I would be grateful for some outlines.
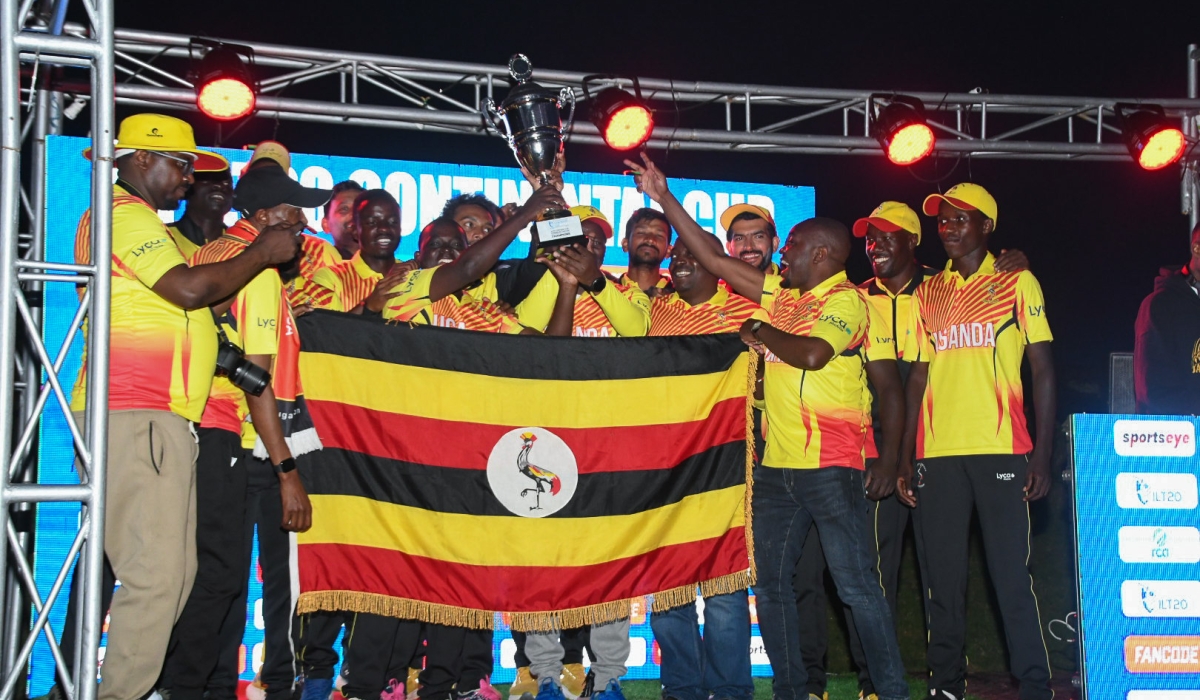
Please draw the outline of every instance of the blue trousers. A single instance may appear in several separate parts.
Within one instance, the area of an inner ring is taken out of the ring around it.
[[[710,695],[716,700],[751,700],[754,694],[750,658],[750,619],[747,591],[738,592],[704,598],[704,626],[702,635],[694,603],[651,615],[650,623],[661,652],[661,679],[664,697],[680,700],[707,700]]]

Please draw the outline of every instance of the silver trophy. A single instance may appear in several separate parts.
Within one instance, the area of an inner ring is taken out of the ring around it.
[[[575,96],[570,88],[565,87],[557,91],[543,87],[532,81],[532,64],[524,54],[516,54],[508,61],[509,73],[516,82],[498,108],[490,97],[484,103],[484,114],[490,126],[506,140],[519,164],[535,176],[543,186],[552,181],[556,158],[563,151],[565,134],[571,129],[575,106]],[[548,210],[539,218],[546,220],[571,216],[567,210]],[[568,108],[565,126],[560,111],[565,104]]]

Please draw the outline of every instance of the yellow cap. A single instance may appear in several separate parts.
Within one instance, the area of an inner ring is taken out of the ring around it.
[[[263,159],[269,159],[274,161],[282,167],[285,172],[289,170],[291,161],[288,149],[280,143],[275,141],[265,141],[258,144],[255,148],[247,166],[248,167],[256,161]]]
[[[144,150],[149,151],[193,154],[195,171],[219,171],[229,167],[228,161],[218,154],[197,148],[192,127],[186,122],[177,118],[153,113],[145,113],[127,117],[121,122],[115,147],[116,151],[125,150]],[[91,159],[91,149],[87,148],[83,153],[85,158]]]
[[[997,223],[997,204],[994,198],[987,190],[980,186],[972,183],[961,183],[952,187],[943,194],[933,194],[924,199],[923,210],[926,215],[937,216],[940,201],[944,201],[961,210],[978,210],[993,221],[993,228]]]
[[[872,225],[884,232],[892,232],[903,230],[916,235],[918,245],[921,238],[921,227],[917,213],[904,203],[893,201],[884,201],[867,217],[858,219],[852,229],[854,236],[861,238],[866,236],[868,225]]]
[[[598,209],[592,206],[581,205],[570,208],[571,214],[579,217],[581,223],[590,220],[595,220],[605,233],[606,239],[611,239],[613,235],[613,227],[605,215]]]
[[[724,210],[720,217],[720,222],[723,229],[728,231],[735,217],[743,213],[750,213],[756,216],[764,219],[774,226],[775,224],[772,214],[765,208],[757,205],[742,203],[733,205]]]

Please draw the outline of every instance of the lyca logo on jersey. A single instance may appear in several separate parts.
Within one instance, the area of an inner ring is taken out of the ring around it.
[[[937,350],[942,351],[951,349],[968,348],[995,347],[995,328],[992,322],[982,323],[975,322],[950,325],[946,328],[932,333],[931,338]]]

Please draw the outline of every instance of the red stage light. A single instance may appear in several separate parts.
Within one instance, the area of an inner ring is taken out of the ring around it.
[[[253,89],[245,83],[234,78],[219,78],[200,86],[196,104],[202,112],[211,118],[219,120],[229,120],[241,118],[254,110],[256,99]]]
[[[1148,170],[1157,170],[1174,163],[1182,156],[1186,143],[1184,136],[1181,130],[1169,126],[1151,135],[1138,158],[1138,162],[1141,167]]]
[[[1166,116],[1162,106],[1154,104],[1140,104],[1118,103],[1113,109],[1120,123],[1123,139],[1128,150],[1140,167],[1147,170],[1158,170],[1176,162],[1181,158],[1186,147],[1186,140],[1181,130],[1172,125]]]
[[[894,134],[887,148],[886,155],[891,162],[898,165],[909,165],[916,162],[929,155],[933,150],[936,140],[932,129],[924,123],[914,123],[904,126]]]
[[[626,151],[635,148],[648,140],[653,129],[653,119],[648,109],[640,104],[631,104],[620,109],[612,115],[603,131],[603,137],[608,146],[619,151]]]
[[[894,95],[887,98],[891,102],[881,109],[873,121],[873,135],[880,144],[885,154],[892,163],[899,165],[911,165],[921,160],[933,152],[936,144],[936,136],[926,121],[923,104],[918,99],[900,95]]]
[[[194,39],[189,49],[194,52],[207,47],[207,51],[199,61],[189,76],[195,85],[198,109],[207,116],[215,120],[226,121],[242,118],[252,114],[256,106],[257,84],[248,65],[253,63],[253,51],[248,47]]]

